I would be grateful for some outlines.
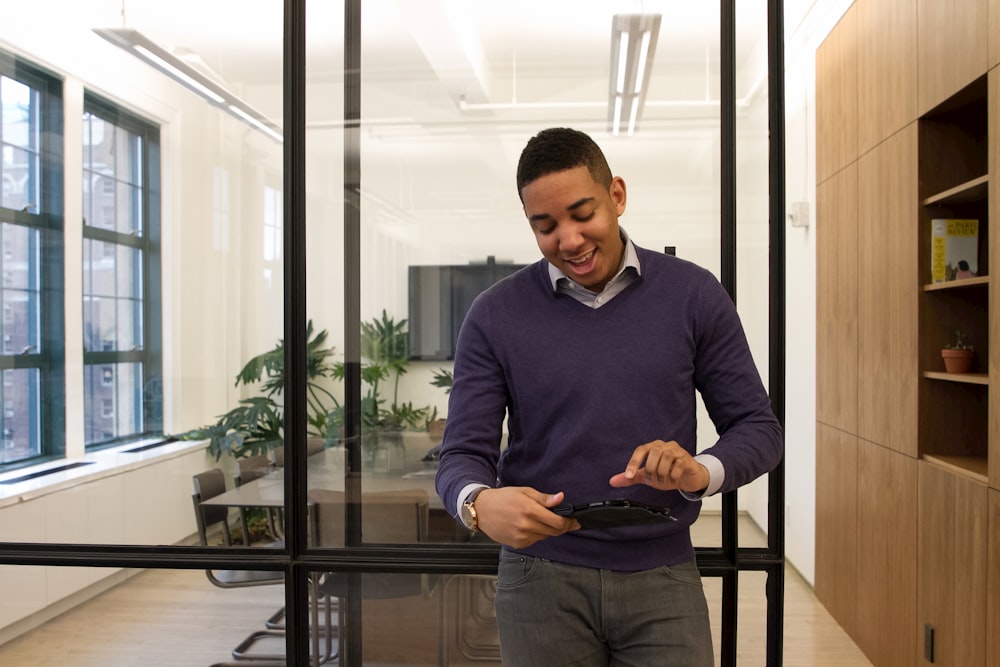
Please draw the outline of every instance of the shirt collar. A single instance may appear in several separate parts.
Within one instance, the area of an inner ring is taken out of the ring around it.
[[[623,241],[625,250],[623,256],[619,269],[612,280],[620,275],[626,268],[633,268],[637,275],[641,275],[641,269],[637,254],[633,243],[623,227],[619,227],[620,234]],[[558,286],[560,279],[573,280],[553,264],[548,263],[548,271],[553,291],[558,291]]]

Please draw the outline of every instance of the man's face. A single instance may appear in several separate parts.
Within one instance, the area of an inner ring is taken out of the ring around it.
[[[624,245],[619,233],[618,218],[625,210],[626,194],[624,181],[618,176],[613,179],[610,188],[605,188],[594,181],[586,167],[582,166],[540,177],[523,187],[521,193],[525,213],[531,226],[539,248],[546,259],[578,284],[597,294],[618,271],[624,250]]]

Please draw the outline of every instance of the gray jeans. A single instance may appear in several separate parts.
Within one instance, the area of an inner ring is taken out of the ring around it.
[[[694,562],[637,572],[621,572],[572,566],[514,553],[503,549],[501,554],[495,603],[503,664],[507,667],[653,667],[657,666],[712,667],[714,663],[709,614],[699,572]]]

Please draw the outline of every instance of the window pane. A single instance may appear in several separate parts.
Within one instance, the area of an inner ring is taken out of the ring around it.
[[[86,444],[105,441],[143,431],[143,380],[142,365],[137,363],[87,365],[84,372],[85,382],[86,420],[85,424]]]
[[[0,318],[0,332],[3,342],[2,354],[19,354],[39,351],[39,302],[37,249],[39,241],[39,231],[3,222],[0,226],[0,244],[2,248],[0,259],[0,271],[2,275],[0,282],[0,307],[2,311]]]
[[[95,240],[84,240],[84,350],[90,352],[142,349],[143,345],[143,331],[142,327],[143,303],[142,254],[138,249]]]
[[[34,369],[5,369],[2,373],[3,380],[0,386],[0,403],[3,407],[0,417],[0,431],[2,438],[0,445],[0,464],[6,464],[40,455],[39,430],[39,372]]]
[[[36,211],[39,203],[39,158],[38,153],[39,133],[37,93],[25,84],[0,75],[0,108],[3,126],[0,132],[0,174],[2,174],[3,184],[0,206],[18,210],[26,209]]]
[[[139,136],[91,114],[84,116],[85,125],[84,146],[84,219],[88,225],[132,235],[142,235],[144,228],[142,210],[141,140]]]

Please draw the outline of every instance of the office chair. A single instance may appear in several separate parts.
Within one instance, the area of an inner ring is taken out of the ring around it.
[[[208,528],[222,523],[223,540],[226,546],[231,546],[230,530],[228,520],[229,507],[204,505],[203,501],[213,498],[226,491],[225,476],[221,469],[216,468],[193,475],[194,492],[192,496],[200,543],[204,546],[208,546]],[[206,569],[206,575],[211,583],[221,588],[232,588],[267,585],[284,585],[284,574],[279,571],[253,570]],[[251,660],[261,665],[267,661],[283,661],[285,656],[272,654],[262,655],[251,655],[248,650],[255,642],[264,637],[283,636],[283,630],[268,628],[252,632],[233,650],[233,657],[239,660]],[[280,609],[272,618],[276,617],[281,613]]]
[[[215,468],[193,476],[194,493],[192,495],[200,543],[204,546],[209,546],[208,533],[210,528],[218,524],[222,524],[223,543],[227,546],[232,546],[228,519],[229,507],[217,506],[202,505],[203,501],[217,496],[226,491],[225,476],[221,469]],[[207,577],[213,584],[222,588],[227,588],[284,583],[283,573],[276,571],[236,570],[211,570],[206,570]]]
[[[256,455],[236,459],[236,471],[234,475],[234,484],[238,487],[246,483],[260,478],[270,473],[274,468],[266,455]],[[277,510],[270,508],[265,508],[269,534],[275,542],[268,546],[283,546],[281,539],[283,535]],[[239,512],[244,544],[250,546],[251,541],[247,517],[247,507],[240,507]]]
[[[361,502],[362,532],[365,541],[371,543],[412,543],[424,541],[427,535],[429,519],[429,500],[427,492],[422,489],[363,493]],[[345,531],[345,498],[343,492],[323,489],[308,490],[310,541],[315,547],[343,547]],[[424,573],[366,573],[360,576],[360,594],[363,599],[387,599],[417,596],[431,597],[432,589],[430,577]],[[314,578],[312,588],[315,599],[312,609],[314,628],[319,629],[319,600],[326,600],[325,655],[340,655],[341,646],[333,651],[332,602],[348,595],[348,574],[331,572]],[[339,644],[343,639],[343,617],[338,613],[336,633]],[[313,655],[319,655],[319,633],[313,633]]]

